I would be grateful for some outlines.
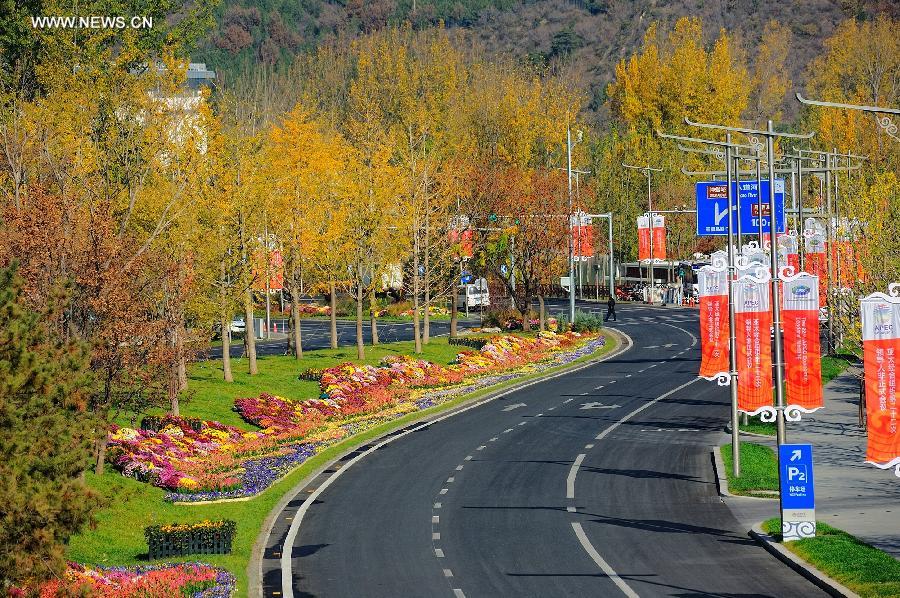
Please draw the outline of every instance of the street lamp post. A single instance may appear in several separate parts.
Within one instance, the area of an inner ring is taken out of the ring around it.
[[[649,231],[649,250],[650,254],[649,259],[649,275],[648,302],[652,302],[652,290],[654,283],[653,219],[654,213],[652,204],[651,185],[652,172],[662,172],[663,168],[656,168],[649,165],[645,166],[636,166],[627,164],[622,162],[624,168],[641,171],[647,178],[648,205]],[[640,268],[640,258],[639,261],[639,270]]]

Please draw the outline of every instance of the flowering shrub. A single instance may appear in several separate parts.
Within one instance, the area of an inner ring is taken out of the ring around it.
[[[235,590],[235,577],[222,569],[199,563],[186,563],[155,566],[92,568],[70,562],[63,579],[50,581],[42,585],[39,591],[40,598],[54,598],[64,596],[102,596],[108,598],[144,598],[150,596],[170,597],[187,596],[193,598],[229,598]]]
[[[195,422],[173,416],[164,418],[158,431],[111,427],[109,459],[123,474],[169,490],[168,500],[191,501],[241,497],[258,493],[324,446],[355,432],[354,427],[384,417],[396,417],[403,413],[432,406],[429,400],[422,401],[420,395],[428,388],[454,388],[469,378],[516,368],[539,361],[578,342],[578,333],[559,335],[545,331],[532,338],[507,335],[491,337],[479,350],[461,350],[453,364],[444,366],[407,356],[386,356],[378,366],[343,363],[320,372],[320,397],[304,401],[294,401],[268,394],[235,400],[234,408],[244,419],[261,429],[249,432],[214,421],[203,422],[198,428]],[[486,379],[484,385],[497,383]]]
[[[330,306],[324,306],[316,304],[310,303],[299,303],[299,311],[301,315],[330,315]]]

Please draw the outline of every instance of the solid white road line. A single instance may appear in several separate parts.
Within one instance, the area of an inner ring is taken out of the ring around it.
[[[584,454],[579,454],[574,461],[570,469],[570,471],[567,477],[566,486],[566,497],[570,499],[574,498],[574,485],[578,470],[586,455]]]
[[[639,598],[638,594],[630,587],[600,555],[590,542],[579,522],[572,522],[571,524],[578,540],[588,554],[601,569],[619,588],[624,594],[630,598]]]

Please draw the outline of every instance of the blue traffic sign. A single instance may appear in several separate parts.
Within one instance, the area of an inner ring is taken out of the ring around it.
[[[781,506],[783,510],[815,509],[812,452],[811,444],[784,444],[779,447],[780,480],[781,488]]]
[[[469,272],[465,271],[467,272],[462,272],[461,277],[461,284],[470,284],[474,279],[473,275]]]
[[[728,234],[728,212],[727,183],[720,181],[696,183],[697,219],[697,236],[722,236]],[[762,197],[762,206],[759,205],[759,195],[756,181],[732,182],[732,198],[739,195],[741,216],[741,234],[758,234],[761,219],[764,234],[770,234],[769,181],[764,179],[761,183]],[[776,215],[777,233],[785,232],[784,198],[784,179],[776,179],[775,184]],[[732,219],[733,233],[737,232],[736,209],[732,209]]]

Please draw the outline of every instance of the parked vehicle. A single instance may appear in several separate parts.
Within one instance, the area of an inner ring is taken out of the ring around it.
[[[484,278],[480,278],[469,284],[462,285],[457,296],[457,307],[463,309],[468,305],[470,309],[474,307],[486,307],[490,305],[490,300],[487,282]]]
[[[231,333],[244,333],[246,330],[246,323],[244,317],[238,317],[233,320],[230,327]]]

